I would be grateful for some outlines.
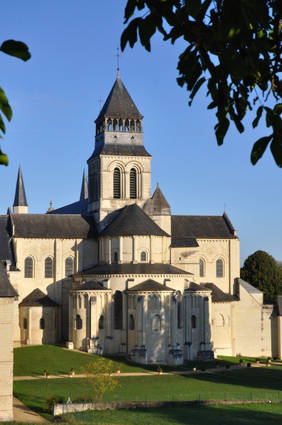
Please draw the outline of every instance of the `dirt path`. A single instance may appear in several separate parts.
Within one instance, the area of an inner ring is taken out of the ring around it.
[[[14,420],[15,421],[19,422],[36,423],[49,423],[47,420],[26,406],[18,399],[14,397],[13,400]]]

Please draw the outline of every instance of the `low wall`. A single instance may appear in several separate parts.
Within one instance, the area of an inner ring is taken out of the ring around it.
[[[132,409],[143,408],[168,407],[186,406],[209,405],[213,405],[217,404],[224,405],[231,404],[247,404],[270,403],[281,403],[281,400],[275,400],[269,401],[263,400],[211,400],[175,401],[158,401],[130,402],[105,402],[83,403],[75,403],[55,404],[53,407],[53,416],[60,416],[64,414],[70,413],[79,412],[90,410],[103,410]]]

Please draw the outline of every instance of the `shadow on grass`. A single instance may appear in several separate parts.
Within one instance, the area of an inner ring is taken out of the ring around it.
[[[242,386],[256,389],[264,389],[278,391],[282,391],[282,369],[258,368],[245,368],[234,370],[211,373],[197,374],[197,372],[192,375],[180,375],[184,377],[184,376],[202,381],[210,382],[218,384],[225,384],[237,386]]]
[[[143,409],[108,411],[83,412],[70,415],[65,418],[68,423],[82,422],[87,423],[94,423],[94,418],[96,423],[122,424],[126,423],[128,425],[148,424],[152,425],[156,424],[169,425],[175,424],[182,425],[212,425],[216,424],[227,425],[244,425],[248,424],[257,425],[276,425],[281,423],[281,418],[282,408],[280,404],[270,405],[255,405],[249,406],[245,405],[229,406],[223,406],[177,407]]]

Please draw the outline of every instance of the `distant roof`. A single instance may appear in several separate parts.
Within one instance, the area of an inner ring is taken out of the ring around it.
[[[14,237],[31,238],[80,238],[84,239],[96,236],[97,232],[95,223],[93,217],[77,215],[51,214],[12,214],[14,225]]]
[[[83,290],[106,290],[108,289],[104,287],[102,283],[94,281],[86,281],[81,284],[73,289],[74,290],[80,291]]]
[[[54,306],[54,307],[59,305],[54,301],[47,295],[42,292],[38,287],[37,289],[33,290],[29,295],[25,297],[19,305],[20,306],[41,306],[46,307],[50,306],[50,307]]]
[[[173,291],[175,290],[171,288],[159,283],[154,280],[150,279],[147,280],[128,289],[128,291],[137,291],[141,292],[146,291],[157,291],[155,292],[164,291]]]
[[[170,206],[163,194],[159,186],[159,184],[158,183],[155,191],[152,197],[146,201],[143,208],[146,213],[150,215],[170,215],[171,211]]]
[[[15,196],[13,206],[27,206],[26,196],[25,191],[22,173],[21,167],[19,167],[18,172],[17,182],[16,187]]]
[[[74,214],[87,215],[88,203],[88,199],[85,199],[78,201],[59,208],[57,209],[52,210],[51,212],[48,212],[48,214]]]
[[[226,302],[239,301],[239,298],[235,296],[224,292],[215,285],[216,284],[210,283],[205,283],[207,284],[203,284],[200,286],[211,290],[212,292],[212,302],[217,303],[222,303]]]
[[[100,112],[96,122],[102,117],[106,116],[114,118],[123,118],[142,119],[143,117],[138,110],[121,79],[119,73],[118,74],[117,78],[111,90],[105,103]]]
[[[164,236],[168,236],[167,233],[158,226],[137,204],[132,204],[123,208],[119,210],[119,212],[101,233],[101,235],[119,236],[132,235],[147,235]]]
[[[232,239],[237,237],[234,234],[234,229],[230,227],[230,221],[226,219],[226,214],[222,216],[205,216],[173,215],[172,218],[172,230],[171,230],[173,238],[221,238]]]
[[[89,160],[101,154],[108,155],[119,155],[134,156],[151,157],[151,156],[147,151],[143,145],[131,144],[121,144],[117,143],[115,144],[107,144],[95,145],[95,149]]]
[[[17,297],[18,295],[17,293],[10,282],[9,279],[4,262],[0,261],[0,298],[3,297]]]
[[[199,245],[196,239],[194,238],[190,238],[172,237],[171,240],[171,247],[198,247]]]
[[[128,263],[125,264],[108,264],[98,265],[88,269],[86,269],[78,274],[87,275],[98,275],[135,274],[159,274],[164,275],[168,274],[185,275],[190,275],[192,274],[169,264],[155,263],[156,264],[145,263],[138,263],[136,264]]]

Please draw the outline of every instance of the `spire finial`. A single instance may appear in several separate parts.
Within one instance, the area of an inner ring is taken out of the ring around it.
[[[47,211],[47,213],[49,213],[53,211],[54,211],[52,200],[50,200],[50,205]]]
[[[117,78],[121,77],[120,76],[120,66],[119,68],[120,62],[120,50],[118,46],[117,48],[117,55],[116,53],[117,61]]]

